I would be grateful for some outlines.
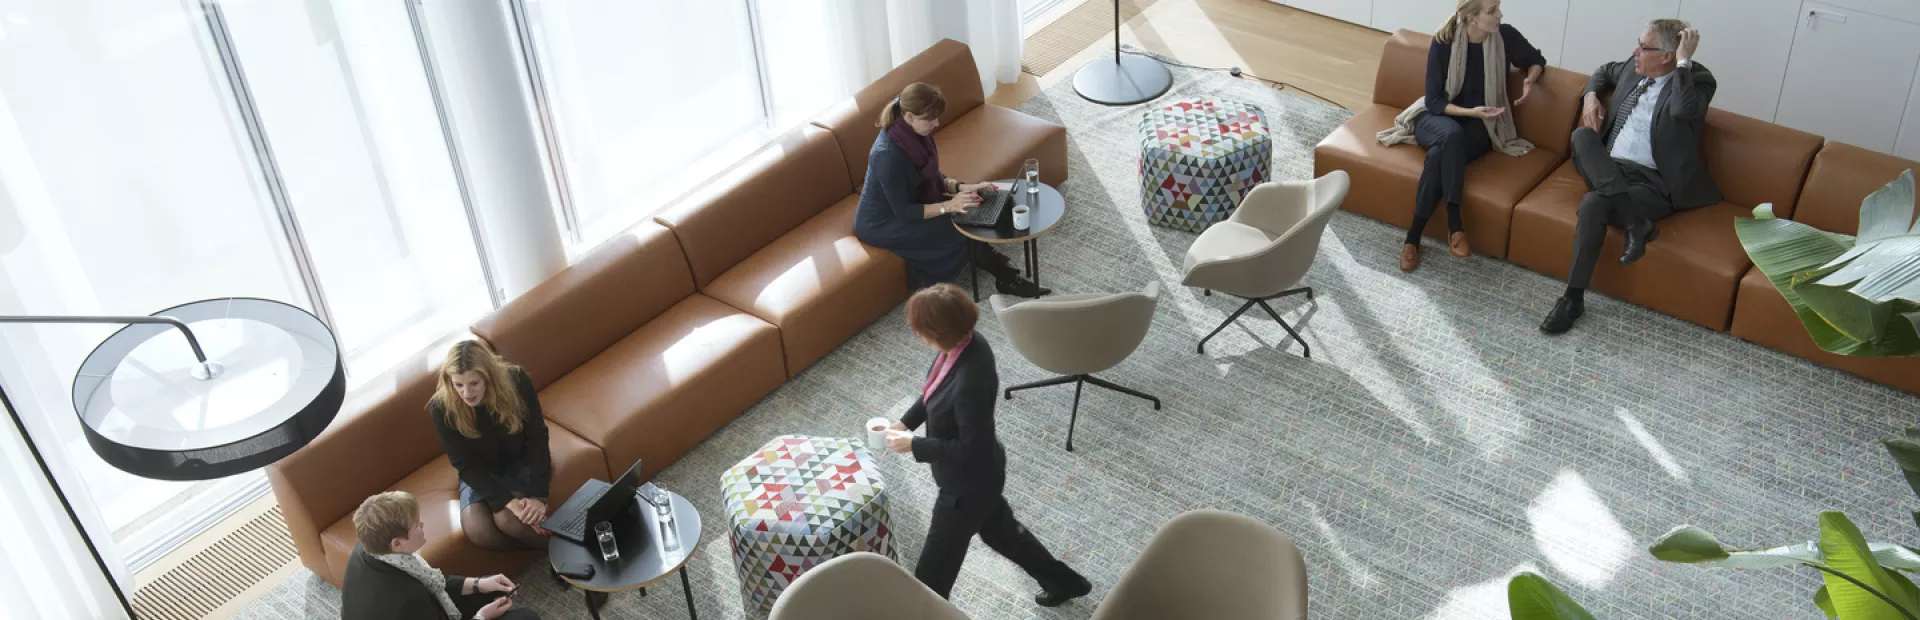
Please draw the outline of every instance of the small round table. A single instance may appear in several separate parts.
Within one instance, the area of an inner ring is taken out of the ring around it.
[[[1040,284],[1037,239],[1047,233],[1063,219],[1066,205],[1062,194],[1050,184],[1039,183],[1038,204],[1029,204],[1029,227],[1025,229],[1014,229],[1012,224],[1011,211],[1020,197],[1011,197],[1005,208],[1008,213],[996,227],[971,226],[954,223],[955,228],[973,242],[996,244],[1022,243],[1026,270],[1036,285]],[[972,294],[978,300],[978,268],[969,258]],[[1015,179],[1001,179],[993,182],[1011,187],[1015,184]]]
[[[549,537],[549,559],[553,568],[576,562],[586,562],[595,568],[591,579],[578,579],[556,575],[562,581],[585,592],[588,611],[593,619],[600,619],[600,610],[611,593],[641,590],[665,578],[673,572],[679,572],[691,619],[697,620],[690,583],[684,567],[700,540],[702,527],[699,514],[682,495],[662,490],[672,499],[672,532],[663,529],[652,505],[636,495],[636,508],[612,523],[620,558],[610,562],[603,560],[590,523],[587,530],[587,543],[581,544],[556,536]]]

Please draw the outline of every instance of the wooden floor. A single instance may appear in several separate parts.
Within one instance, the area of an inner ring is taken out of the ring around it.
[[[1160,0],[1121,26],[1121,41],[1170,57],[1182,63],[1210,67],[1236,66],[1254,75],[1295,85],[1351,110],[1370,104],[1374,78],[1386,33],[1262,0]],[[1043,88],[1068,79],[1085,63],[1111,54],[1112,44],[1109,39],[1096,43],[1043,77],[1023,74],[1018,84],[1001,85],[989,101],[1015,108]]]

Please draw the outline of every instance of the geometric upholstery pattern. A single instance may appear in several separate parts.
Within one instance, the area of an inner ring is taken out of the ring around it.
[[[1271,178],[1273,145],[1264,113],[1258,106],[1241,102],[1198,97],[1176,101],[1143,114],[1139,129],[1141,200],[1149,223],[1196,233],[1229,216],[1253,187]]]
[[[780,593],[804,572],[819,564],[848,553],[868,550],[894,559],[890,506],[878,469],[866,449],[848,439],[787,435],[769,441],[757,451],[724,472],[721,482],[727,506],[732,554],[742,587],[743,606],[750,613],[768,614]]]

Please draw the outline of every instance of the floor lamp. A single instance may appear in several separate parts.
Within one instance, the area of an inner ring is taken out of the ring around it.
[[[134,475],[168,481],[210,480],[258,469],[288,455],[314,439],[336,416],[345,397],[345,373],[337,342],[325,324],[309,312],[281,302],[250,298],[216,298],[181,305],[146,316],[0,316],[0,323],[98,323],[127,325],[96,346],[82,363],[73,381],[72,401],[90,448],[105,462]],[[137,618],[130,600],[115,579],[4,389],[0,389],[0,400],[129,619]],[[166,337],[177,330],[184,339]]]
[[[1119,0],[1114,0],[1114,56],[1111,60],[1103,59],[1093,61],[1082,67],[1074,76],[1074,88],[1079,95],[1092,102],[1108,105],[1131,105],[1159,97],[1171,88],[1172,77],[1167,67],[1156,59],[1148,56],[1123,54],[1120,45],[1120,13]]]

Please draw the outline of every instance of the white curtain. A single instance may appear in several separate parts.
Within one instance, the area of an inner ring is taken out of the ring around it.
[[[7,559],[0,563],[0,600],[5,609],[0,617],[126,620],[126,614],[47,481],[11,418],[0,424],[0,499],[0,551]],[[106,532],[84,489],[62,487],[91,531]],[[59,446],[43,446],[41,452],[56,475],[68,480],[76,479]],[[129,584],[108,536],[93,537],[123,586]],[[19,405],[19,391],[8,391],[9,400]]]
[[[1023,24],[1018,0],[840,0],[838,15],[845,33],[846,72],[852,81],[862,86],[942,39],[953,39],[968,45],[978,68],[984,93],[991,97],[998,84],[1017,82],[1024,48]]]

